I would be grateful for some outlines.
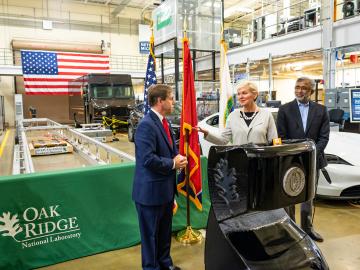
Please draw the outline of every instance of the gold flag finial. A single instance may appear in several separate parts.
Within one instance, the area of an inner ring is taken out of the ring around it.
[[[152,20],[150,20],[150,28],[151,32],[150,43],[154,43],[154,33],[153,29],[154,21]]]
[[[185,10],[183,25],[184,38],[188,37],[187,36],[186,31],[187,33],[187,21],[186,12]]]

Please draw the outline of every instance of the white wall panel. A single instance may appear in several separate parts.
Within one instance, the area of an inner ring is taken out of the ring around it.
[[[360,25],[360,16],[356,16],[356,17],[339,21],[335,22],[334,25],[334,41],[333,46],[335,47],[339,47],[351,45],[356,44],[360,44],[360,37],[359,33]]]

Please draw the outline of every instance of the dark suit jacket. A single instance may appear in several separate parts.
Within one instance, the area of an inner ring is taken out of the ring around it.
[[[327,164],[324,154],[324,150],[329,140],[330,126],[328,113],[326,107],[311,101],[309,103],[309,108],[306,131],[304,132],[302,121],[298,104],[296,99],[293,101],[285,104],[279,108],[277,119],[278,136],[284,139],[303,139],[308,138],[313,140],[316,144],[317,156],[317,168],[319,169],[324,168]]]
[[[176,190],[176,171],[173,167],[173,159],[177,154],[178,152],[175,145],[175,139],[170,127],[170,131],[173,142],[171,146],[162,124],[156,114],[150,110],[149,114],[146,115],[138,125],[135,136],[135,147],[136,163],[132,197],[135,202],[145,205],[160,205],[173,201]]]

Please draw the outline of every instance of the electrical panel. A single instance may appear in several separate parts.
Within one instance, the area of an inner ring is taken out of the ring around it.
[[[336,108],[344,110],[345,113],[349,113],[349,106],[350,108],[349,101],[349,89],[347,88],[336,88],[332,89],[329,89],[325,91],[325,105],[329,111],[331,109],[336,109]]]
[[[337,89],[328,89],[327,91],[326,89],[325,100],[325,105],[328,109],[328,110],[336,108],[337,100]]]
[[[345,111],[349,111],[350,104],[349,103],[349,89],[341,89],[338,93],[339,97],[339,101],[338,102],[339,108],[343,109]]]

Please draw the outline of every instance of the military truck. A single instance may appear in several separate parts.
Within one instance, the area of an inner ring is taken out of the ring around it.
[[[105,116],[109,118],[115,117],[116,119],[127,122],[130,111],[128,108],[135,105],[135,97],[131,77],[130,75],[116,74],[88,74],[69,82],[69,87],[80,87],[80,94],[69,95],[69,117],[75,121],[75,123],[87,123],[102,122],[102,117]]]

